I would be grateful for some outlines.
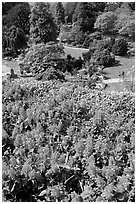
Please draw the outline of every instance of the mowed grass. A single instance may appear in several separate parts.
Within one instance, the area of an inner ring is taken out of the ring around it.
[[[70,56],[77,58],[82,57],[82,53],[89,51],[87,50],[89,49],[78,48],[68,47],[64,46],[64,50],[66,57],[68,55],[72,55]]]
[[[124,71],[125,76],[126,75],[128,74],[129,78],[132,75],[134,68],[131,67],[134,66],[135,66],[135,59],[134,57],[130,58],[120,57],[116,56],[116,60],[120,61],[119,62],[118,64],[111,67],[106,68],[105,67],[104,72],[108,78],[112,79],[115,78],[120,78],[120,76],[119,75]]]
[[[9,67],[10,68],[15,69],[13,70],[17,73],[19,71],[19,67],[17,62],[16,61],[12,61],[11,59],[11,61],[7,60],[2,60],[2,65],[5,65]],[[4,71],[5,66],[2,66],[2,72],[4,73],[8,71],[10,71],[5,69]]]

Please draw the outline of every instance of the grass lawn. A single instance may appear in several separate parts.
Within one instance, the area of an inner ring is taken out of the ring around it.
[[[82,57],[82,53],[85,52],[89,51],[87,50],[89,49],[78,48],[68,47],[64,47],[64,51],[66,55],[67,57],[67,55],[71,55],[73,57],[77,58]]]
[[[10,68],[14,69],[14,70],[17,74],[19,71],[19,67],[17,62],[16,61],[2,60],[2,65],[5,65],[9,67]],[[2,66],[2,72],[4,73],[9,71],[5,69],[4,70],[5,66]]]
[[[120,61],[119,62],[119,64],[118,65],[107,68],[104,69],[104,73],[105,72],[107,77],[111,79],[115,78],[119,78],[120,77],[119,74],[121,74],[123,70],[125,73],[126,74],[131,71],[132,71],[132,66],[136,65],[135,64],[135,58],[131,57],[133,58],[116,57],[116,60]],[[131,73],[130,74],[131,76]]]
[[[105,90],[103,91],[106,92],[114,92],[112,91],[117,92],[130,91],[133,89],[131,88],[132,82],[118,82],[116,83],[109,83]]]

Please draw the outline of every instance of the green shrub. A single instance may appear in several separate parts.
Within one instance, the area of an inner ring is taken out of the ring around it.
[[[112,51],[115,55],[124,56],[127,54],[128,48],[128,44],[126,40],[124,39],[119,39],[117,40],[116,40],[112,48]]]
[[[25,70],[32,72],[30,73],[36,74],[45,71],[48,67],[52,65],[62,70],[64,65],[60,63],[61,59],[63,59],[65,55],[64,51],[63,50],[63,46],[61,46],[57,44],[52,44],[51,42],[46,44],[41,44],[35,45],[30,48],[26,54],[24,59],[20,62],[18,63],[23,65],[21,69],[22,70],[27,71]]]
[[[90,49],[92,52],[99,51],[103,51],[104,49],[108,49],[111,53],[112,49],[112,41],[114,40],[108,39],[104,39],[102,40],[93,40],[93,41],[90,45]]]
[[[84,60],[88,62],[93,61],[95,65],[100,65],[106,67],[112,66],[115,62],[115,58],[114,55],[111,54],[112,46],[114,42],[113,41],[115,40],[111,39],[110,40],[104,39],[106,40],[95,40],[90,44],[90,48],[88,52],[84,53],[83,52],[83,56]]]
[[[95,32],[86,36],[84,42],[82,46],[85,48],[89,48],[90,44],[91,43],[95,40],[101,40],[102,38],[102,34],[99,32]]]
[[[54,68],[54,67],[50,67],[46,69],[47,70],[35,76],[35,79],[38,80],[44,81],[49,80],[59,80],[64,81],[65,80],[65,76],[64,75],[61,71]]]
[[[111,67],[115,62],[115,57],[111,55],[110,51],[108,50],[110,49],[105,49],[101,51],[97,50],[95,51],[93,55],[93,59],[94,63],[105,67]]]

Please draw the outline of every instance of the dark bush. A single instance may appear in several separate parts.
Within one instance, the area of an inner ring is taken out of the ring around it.
[[[105,67],[109,67],[113,65],[115,61],[115,57],[111,55],[110,51],[108,50],[110,49],[106,49],[99,51],[100,50],[96,50],[94,53],[93,58],[95,64],[101,65]]]
[[[86,36],[83,44],[82,47],[87,48],[89,48],[90,44],[91,43],[95,40],[101,40],[102,38],[102,36],[100,32],[95,32]]]
[[[91,50],[87,51],[89,52],[84,52],[83,51],[82,56],[85,62],[90,60],[91,58]]]
[[[64,75],[61,71],[57,69],[57,71],[54,67],[50,67],[48,68],[47,69],[47,70],[35,76],[35,79],[38,80],[44,81],[51,80],[57,80],[64,81],[65,80],[65,76]]]
[[[119,39],[117,40],[116,40],[112,48],[112,51],[115,55],[124,56],[127,54],[128,48],[128,44],[126,40],[124,39]]]
[[[105,50],[103,49],[108,49],[111,53],[112,49],[112,44],[111,39],[95,40],[97,39],[93,40],[93,41],[90,45],[90,50],[91,52],[95,52],[96,50],[101,51]]]
[[[80,56],[79,59],[72,58],[72,56],[71,55],[67,55],[67,58],[65,63],[66,67],[66,70],[72,74],[76,72],[81,69],[82,69],[83,61]]]
[[[94,64],[103,65],[101,66],[107,67],[112,66],[114,64],[115,60],[114,56],[111,55],[112,47],[112,46],[114,42],[114,40],[113,39],[97,40],[96,39],[91,43],[90,48],[88,52],[83,53],[83,57],[84,61],[88,61],[88,62],[92,59],[94,62]]]

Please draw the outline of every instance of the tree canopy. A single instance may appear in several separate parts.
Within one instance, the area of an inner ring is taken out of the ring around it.
[[[59,25],[65,23],[65,11],[62,3],[60,2],[59,1],[56,5],[55,11],[55,15],[56,23]]]
[[[98,17],[96,21],[94,26],[95,28],[96,29],[100,31],[104,34],[111,34],[115,32],[115,24],[117,19],[117,15],[115,13],[111,12],[106,12],[99,16]]]
[[[34,43],[38,43],[42,42],[46,43],[50,41],[54,41],[56,39],[57,35],[57,27],[55,23],[54,19],[50,11],[50,4],[48,3],[40,2],[35,4],[31,11],[30,20],[30,32],[31,38]]]
[[[22,2],[24,3],[15,4],[17,5],[13,4],[11,5],[14,7],[12,7],[8,10],[7,15],[6,13],[3,17],[3,25],[5,25],[10,28],[10,27],[14,25],[15,26],[20,28],[26,33],[24,34],[29,34],[30,26],[29,21],[30,9],[30,5],[26,2]],[[4,10],[5,6],[5,3],[3,9],[5,14],[6,11]],[[10,4],[9,5],[10,7]],[[16,6],[13,6],[14,5]]]

